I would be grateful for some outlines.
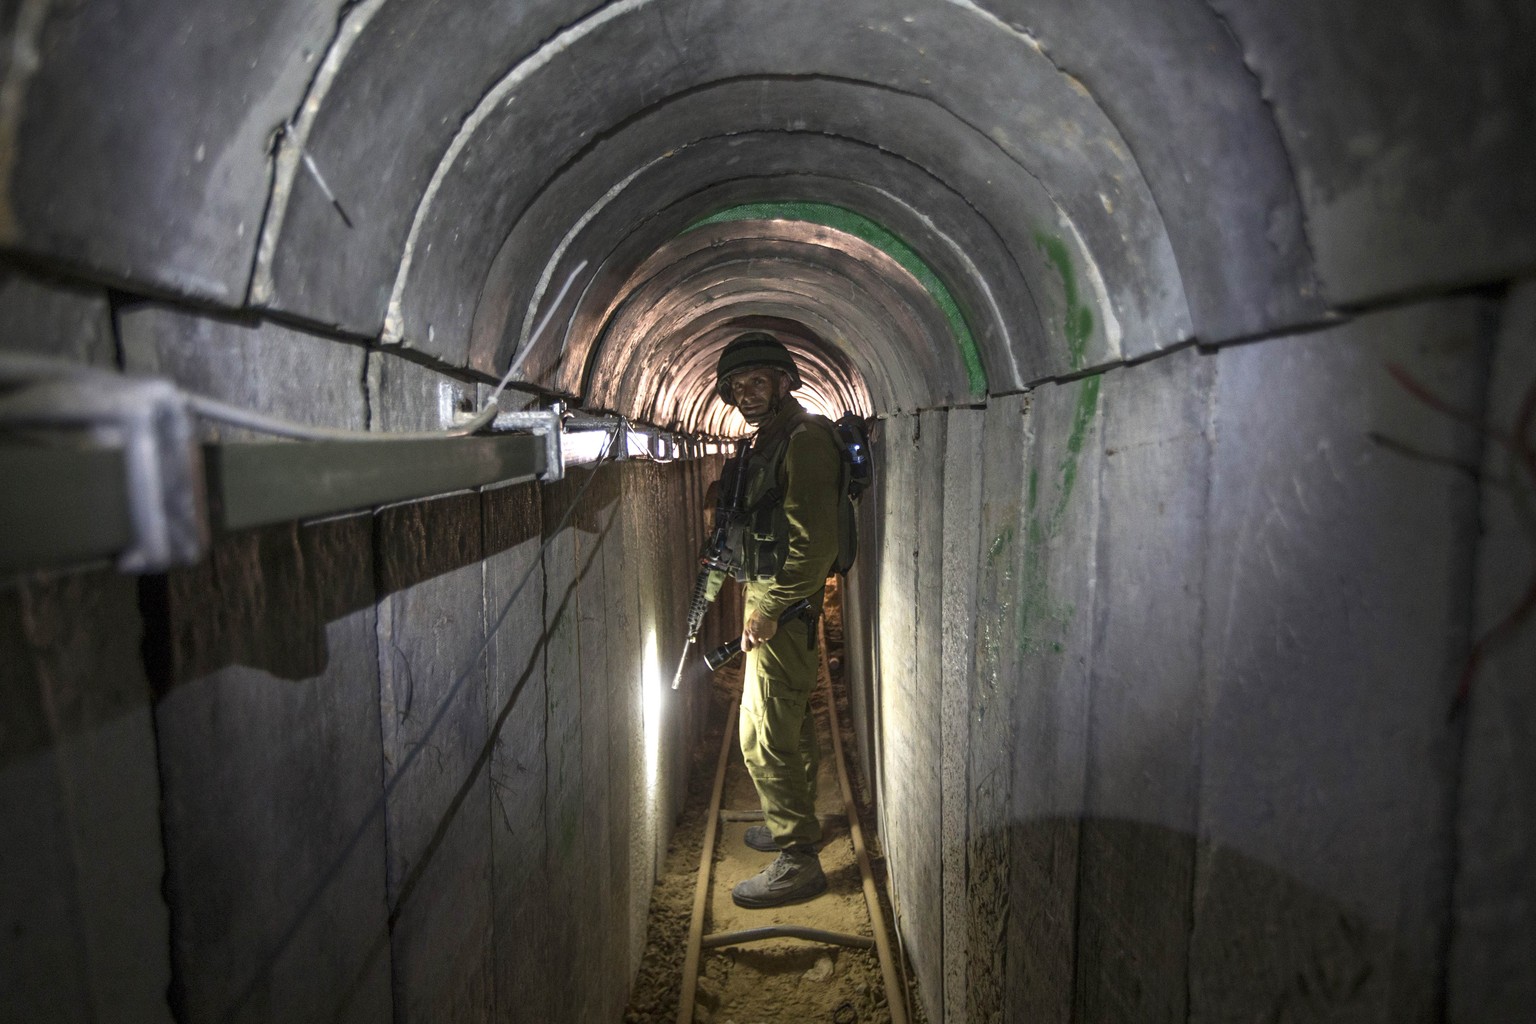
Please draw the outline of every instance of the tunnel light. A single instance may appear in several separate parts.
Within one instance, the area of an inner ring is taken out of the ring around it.
[[[655,630],[652,626],[648,631],[643,654],[643,675],[641,691],[647,794],[653,798],[658,780],[662,713],[663,709],[663,685]]]

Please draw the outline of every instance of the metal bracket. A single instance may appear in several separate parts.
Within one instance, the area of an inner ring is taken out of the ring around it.
[[[551,409],[498,413],[490,425],[491,432],[524,431],[543,437],[545,446],[545,468],[538,478],[542,481],[547,482],[562,480],[564,475],[562,409],[558,407]]]
[[[564,478],[565,433],[600,429],[611,435],[606,458],[625,459],[636,440],[656,460],[677,457],[679,438],[654,428],[637,429],[621,418],[571,414],[558,402],[548,409],[498,413],[490,405],[449,431],[377,433],[307,427],[181,391],[168,381],[38,358],[0,355],[0,462],[0,574],[115,558],[123,573],[153,573],[196,562],[208,549],[212,533],[341,514],[470,489],[534,480],[555,482]],[[197,419],[208,418],[262,432],[301,439],[296,444],[265,441],[199,443]]]
[[[201,451],[185,397],[167,381],[101,375],[85,380],[41,380],[0,399],[0,427],[15,429],[51,428],[83,431],[93,443],[121,451],[131,535],[130,543],[119,555],[117,567],[127,573],[150,573],[196,562],[208,545],[209,535]]]

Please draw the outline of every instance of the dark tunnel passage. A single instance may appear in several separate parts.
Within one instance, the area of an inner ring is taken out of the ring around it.
[[[859,506],[861,554],[843,586],[854,760],[874,786],[895,923],[928,1021],[1517,1022],[1536,1007],[1536,464],[1536,15],[1529,4],[1075,0],[517,0],[267,0],[238,7],[186,0],[15,0],[0,7],[0,702],[0,1021],[618,1022],[645,947],[648,905],[708,711],[702,666],[669,692],[721,446],[746,425],[714,392],[717,354],[743,330],[769,331],[796,354],[809,408],[869,421],[878,473]],[[734,632],[729,597],[710,616],[711,639]]]

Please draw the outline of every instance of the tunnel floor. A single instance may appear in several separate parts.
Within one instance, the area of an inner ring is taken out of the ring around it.
[[[702,1024],[762,1024],[834,1021],[885,1024],[892,1021],[876,952],[783,939],[703,951],[693,1020]],[[653,891],[646,950],[625,1017],[626,1024],[673,1024],[677,1020],[690,921],[716,762],[731,709],[742,693],[740,663],[718,671],[712,679],[709,728],[692,753],[687,800]],[[744,911],[730,904],[729,887],[754,873],[772,858],[744,846],[745,822],[722,822],[716,841],[706,933],[786,923],[852,934],[869,934],[870,927],[848,825],[843,816],[823,688],[813,698],[822,753],[817,802],[825,836],[820,858],[830,884],[828,892],[806,903],[764,911]],[[869,787],[852,762],[847,766],[885,920],[893,920],[882,848]],[[733,743],[722,805],[723,810],[756,810],[758,800]],[[842,671],[834,671],[831,678],[845,750],[854,749]],[[826,653],[835,666],[841,662],[841,623],[836,601],[828,601]],[[898,967],[908,990],[909,1020],[924,1021],[909,964]]]

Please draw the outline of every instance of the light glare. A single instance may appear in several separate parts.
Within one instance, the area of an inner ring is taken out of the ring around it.
[[[659,775],[659,753],[663,704],[662,680],[655,631],[653,627],[648,629],[643,656],[642,713],[644,728],[645,762],[648,793],[653,798]]]

